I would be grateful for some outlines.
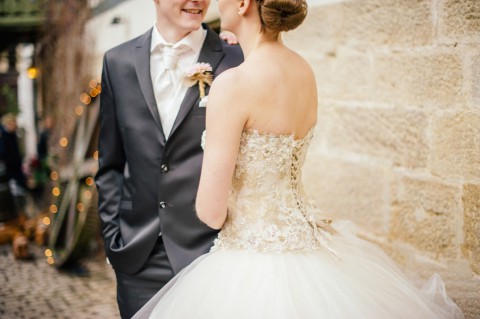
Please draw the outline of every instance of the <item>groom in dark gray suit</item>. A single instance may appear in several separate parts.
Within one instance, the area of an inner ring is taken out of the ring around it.
[[[99,194],[99,210],[106,253],[115,271],[117,279],[117,297],[122,318],[129,318],[139,309],[169,280],[197,257],[207,252],[211,246],[217,232],[199,221],[194,210],[195,197],[198,185],[202,160],[201,136],[205,128],[205,107],[200,107],[199,89],[197,85],[187,88],[181,83],[185,70],[196,62],[202,62],[210,64],[214,78],[226,69],[236,66],[244,60],[239,47],[227,45],[211,29],[201,24],[210,0],[154,0],[157,20],[154,27],[141,36],[112,49],[105,54],[102,77],[99,149],[99,168],[96,178],[96,183]]]

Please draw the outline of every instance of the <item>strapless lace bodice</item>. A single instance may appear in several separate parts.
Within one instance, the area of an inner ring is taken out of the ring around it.
[[[273,251],[318,249],[326,239],[325,233],[312,226],[313,222],[318,214],[318,210],[312,202],[307,200],[301,181],[301,173],[307,150],[313,135],[313,127],[304,138],[297,140],[291,135],[283,135],[265,134],[252,130],[243,131],[229,198],[227,219],[216,241],[212,250],[225,249],[245,249],[259,251]]]

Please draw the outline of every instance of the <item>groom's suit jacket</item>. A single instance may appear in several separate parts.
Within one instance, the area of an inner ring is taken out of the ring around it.
[[[151,30],[141,36],[112,49],[105,53],[102,78],[99,148],[99,169],[95,179],[99,195],[99,211],[107,256],[115,270],[130,274],[138,272],[147,259],[161,231],[167,255],[175,274],[201,254],[208,252],[217,232],[198,220],[194,207],[203,156],[201,145],[201,135],[205,128],[205,108],[199,107],[199,91],[197,85],[190,87],[185,95],[168,140],[164,136],[154,94],[150,73],[150,54]],[[214,32],[204,25],[208,31],[198,61],[212,65],[214,77],[225,70],[238,65],[244,60],[239,46],[226,45]]]

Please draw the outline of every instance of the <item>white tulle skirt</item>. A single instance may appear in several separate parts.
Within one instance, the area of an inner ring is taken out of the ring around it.
[[[333,236],[331,247],[340,259],[335,259],[327,250],[301,251],[290,251],[278,253],[267,253],[239,250],[222,250],[211,252],[199,258],[181,272],[143,307],[133,318],[154,318],[171,319],[178,318],[233,319],[237,318],[288,319],[330,318],[335,319],[373,319],[396,318],[415,319],[464,318],[463,314],[453,301],[447,297],[443,283],[438,275],[434,275],[422,289],[417,288],[403,275],[389,258],[376,246],[347,233]]]

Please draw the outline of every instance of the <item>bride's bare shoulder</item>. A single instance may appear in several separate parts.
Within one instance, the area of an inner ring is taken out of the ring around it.
[[[233,83],[239,79],[239,68],[237,65],[237,67],[229,69],[224,71],[214,79],[212,86],[212,88],[218,87],[222,87],[230,84]]]
[[[217,82],[217,83],[222,85],[236,83],[238,84],[238,81],[245,80],[246,75],[248,75],[250,66],[246,63],[242,63],[242,64],[236,67],[228,69],[223,72],[215,79],[214,83]]]
[[[224,95],[229,97],[232,101],[236,96],[241,95],[242,90],[244,92],[245,87],[249,85],[249,80],[246,76],[245,68],[242,65],[237,67],[229,69],[223,72],[218,76],[213,81],[211,89],[211,93],[222,96]]]
[[[209,94],[207,110],[223,109],[228,106],[228,109],[237,111],[246,110],[246,106],[243,102],[242,96],[244,96],[247,88],[246,80],[244,78],[242,70],[240,67],[236,67],[223,72],[214,79]]]

